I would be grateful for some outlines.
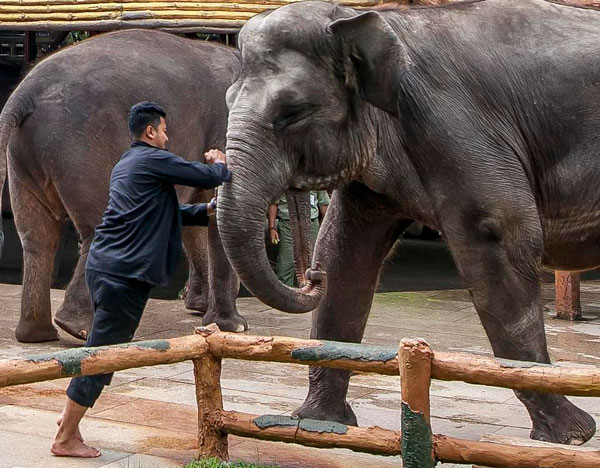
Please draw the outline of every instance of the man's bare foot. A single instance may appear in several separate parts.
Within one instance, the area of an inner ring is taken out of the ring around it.
[[[83,439],[79,429],[79,427],[78,426],[75,433],[75,437],[80,441],[83,442]],[[57,421],[57,424],[60,429],[60,427],[64,418],[64,414],[61,414],[61,415]]]
[[[66,457],[95,458],[100,456],[101,454],[98,450],[85,444],[80,440],[74,438],[67,441],[55,441],[51,448],[51,453],[57,456]]]

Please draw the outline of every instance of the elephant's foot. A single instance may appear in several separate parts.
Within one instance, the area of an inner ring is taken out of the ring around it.
[[[32,343],[37,343],[55,341],[59,339],[58,331],[49,323],[42,324],[37,322],[21,320],[17,326],[15,333],[16,338],[19,342]]]
[[[69,305],[65,302],[56,314],[54,321],[60,328],[72,336],[82,340],[86,340],[92,325],[93,319],[93,314],[91,310],[86,313],[81,310],[87,310],[89,306],[83,305],[81,308]]]
[[[596,431],[596,424],[594,418],[584,411],[580,409],[564,398],[560,398],[562,399],[548,411],[543,410],[531,415],[533,423],[533,428],[530,435],[532,439],[549,442],[573,445],[581,445],[593,437]]]
[[[198,312],[202,314],[206,313],[208,309],[208,295],[205,293],[198,294],[193,292],[193,291],[189,289],[185,295],[185,302],[184,302],[186,309],[191,310]]]
[[[341,406],[338,402],[331,404],[318,404],[312,401],[309,395],[303,405],[294,411],[292,415],[293,417],[301,419],[314,419],[319,420],[332,421],[351,426],[357,426],[357,419],[350,405],[345,400]]]
[[[207,312],[202,319],[202,324],[205,326],[215,322],[221,331],[235,332],[238,333],[248,330],[248,323],[246,319],[235,310],[226,315],[220,314],[213,311]]]

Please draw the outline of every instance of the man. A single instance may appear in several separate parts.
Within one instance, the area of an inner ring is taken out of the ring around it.
[[[297,280],[295,272],[293,256],[293,243],[291,229],[289,222],[289,212],[285,196],[282,196],[276,203],[269,206],[268,215],[268,221],[269,237],[272,244],[278,244],[278,251],[275,269],[278,278],[285,284],[292,287],[297,286]],[[327,210],[330,201],[327,191],[310,191],[311,219],[311,247],[314,248],[319,229],[319,218],[323,219]],[[279,220],[276,228],[276,217]]]
[[[206,160],[211,166],[197,162],[190,162],[167,151],[168,137],[164,110],[155,103],[141,102],[131,108],[128,122],[133,141],[130,149],[124,153],[111,174],[109,202],[90,249],[86,266],[86,278],[94,308],[94,321],[85,346],[107,345],[131,341],[138,326],[152,287],[166,284],[176,265],[182,250],[181,237],[181,225],[208,225],[208,215],[214,214],[217,204],[179,205],[174,184],[186,185],[203,189],[213,188],[230,179],[231,175],[227,168],[225,154],[215,149],[205,154]],[[87,409],[93,406],[104,386],[110,383],[112,374],[73,378],[67,390],[67,404],[58,422],[59,428],[51,449],[53,455],[91,458],[101,456],[99,451],[84,444],[79,429],[79,424]]]

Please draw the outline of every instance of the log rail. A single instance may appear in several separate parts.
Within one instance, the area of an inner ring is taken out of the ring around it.
[[[464,381],[475,384],[585,396],[600,396],[600,370],[587,368],[562,368],[550,365],[500,360],[470,354],[452,353],[434,353],[424,340],[402,340],[398,348],[280,337],[265,337],[224,333],[214,326],[197,329],[195,335],[163,340],[152,340],[95,348],[76,348],[25,358],[0,361],[0,387],[43,381],[80,375],[92,375],[151,365],[157,365],[192,360],[194,364],[199,428],[198,458],[215,456],[228,459],[227,434],[273,441],[279,441],[324,448],[345,448],[357,451],[389,456],[402,455],[405,468],[433,468],[437,462],[468,463],[493,467],[536,468],[551,466],[558,468],[597,468],[600,464],[600,452],[562,447],[527,447],[498,443],[464,440],[432,433],[430,423],[429,385],[431,379]],[[402,396],[402,431],[393,431],[376,427],[360,428],[327,421],[299,420],[284,416],[256,415],[224,410],[220,385],[221,363],[222,358],[301,364],[400,376]]]

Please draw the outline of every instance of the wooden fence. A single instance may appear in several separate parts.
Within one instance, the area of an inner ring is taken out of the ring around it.
[[[398,349],[336,342],[278,337],[263,337],[224,333],[215,328],[198,328],[195,335],[167,340],[153,340],[96,348],[78,348],[19,359],[0,361],[0,387],[43,381],[67,377],[112,372],[131,368],[193,360],[198,408],[199,442],[198,457],[218,457],[228,459],[227,434],[326,448],[347,448],[357,451],[383,455],[402,455],[405,468],[433,468],[437,462],[470,463],[492,467],[531,468],[599,468],[600,452],[559,447],[541,448],[465,440],[432,433],[430,425],[429,387],[431,379],[458,380],[475,384],[584,396],[600,396],[600,370],[587,368],[560,368],[556,366],[501,360],[459,353],[434,353],[425,342],[418,340],[402,340]],[[299,420],[283,416],[256,415],[224,410],[220,383],[222,358],[291,363],[401,376],[402,408],[402,432],[374,427],[360,428],[327,421]]]

